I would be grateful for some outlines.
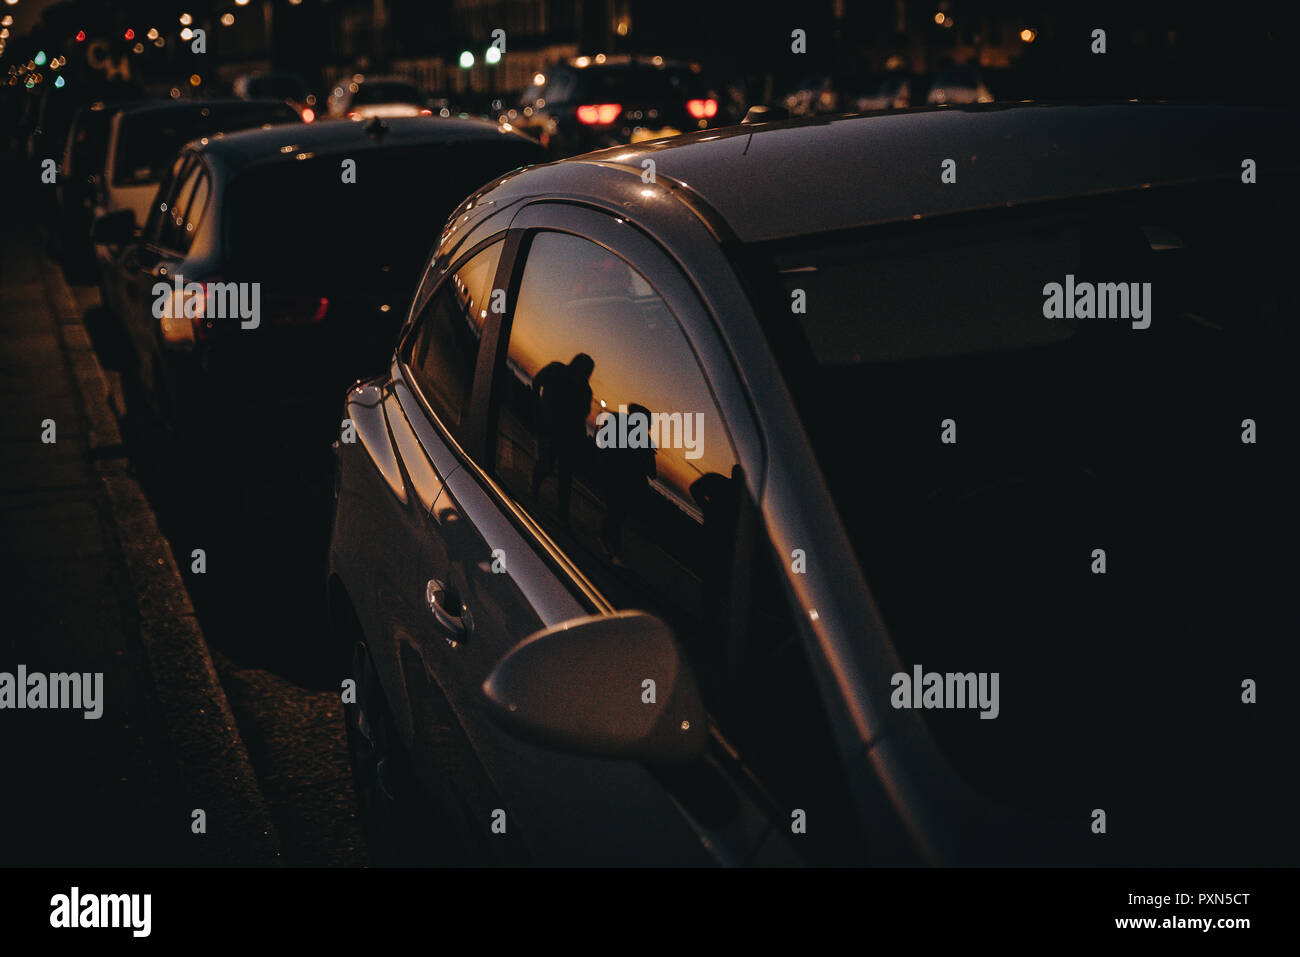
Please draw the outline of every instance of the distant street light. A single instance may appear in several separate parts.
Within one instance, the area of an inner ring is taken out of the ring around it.
[[[470,50],[465,50],[461,52],[459,59],[459,64],[462,69],[469,69],[474,65],[475,61],[474,55]]]
[[[500,62],[501,58],[501,53],[499,48],[493,46],[488,48],[485,54],[485,60],[487,64],[494,65]]]

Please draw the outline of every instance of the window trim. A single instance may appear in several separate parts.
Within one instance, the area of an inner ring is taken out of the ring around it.
[[[175,252],[161,243],[162,234],[170,220],[171,204],[191,167],[197,160],[192,152],[180,153],[173,161],[173,167],[165,173],[154,198],[154,203],[150,210],[150,216],[141,227],[143,231],[141,238],[144,246],[154,252],[169,254]],[[166,223],[160,223],[159,236],[152,238],[147,235],[150,221],[155,215]],[[159,208],[159,202],[166,202],[169,208],[166,215]],[[172,171],[179,162],[179,170],[173,175]]]
[[[503,243],[502,253],[498,261],[493,287],[497,289],[511,249],[509,232],[504,229],[485,238],[458,255],[451,266],[430,262],[415,294],[410,318],[401,332],[394,351],[394,366],[400,371],[402,381],[417,399],[423,411],[434,425],[439,436],[454,452],[463,465],[473,460],[476,451],[480,454],[484,434],[481,422],[476,422],[472,415],[483,363],[484,348],[497,324],[491,311],[485,321],[476,358],[470,393],[464,411],[463,436],[458,436],[441,417],[420,387],[415,368],[406,360],[414,339],[422,324],[420,320],[431,302],[444,290],[451,277],[472,259],[498,242]]]
[[[506,356],[514,312],[532,239],[539,233],[552,232],[571,235],[608,251],[641,275],[661,298],[682,333],[711,398],[722,419],[729,443],[741,461],[741,441],[758,442],[758,431],[747,401],[740,421],[720,396],[722,383],[708,373],[710,366],[702,354],[700,337],[712,335],[717,357],[726,359],[725,369],[733,381],[725,385],[741,388],[731,360],[713,326],[714,319],[705,302],[687,278],[684,269],[660,243],[610,213],[573,203],[540,201],[523,208],[512,221],[510,232],[518,235],[504,283],[499,271],[497,288],[505,288],[507,307],[503,316],[488,316],[495,328],[496,354],[488,377],[475,377],[474,391],[486,390],[488,397],[479,399],[487,411],[479,436],[486,453],[471,465],[479,483],[507,512],[516,516],[516,524],[550,562],[576,597],[595,604],[593,610],[608,614],[616,609],[583,572],[580,565],[552,539],[521,503],[495,477],[496,429],[500,398],[495,382],[506,371]],[[657,257],[659,265],[670,269],[670,283],[647,273],[644,260]],[[744,391],[737,391],[737,397],[744,401]],[[503,254],[502,268],[508,264]]]

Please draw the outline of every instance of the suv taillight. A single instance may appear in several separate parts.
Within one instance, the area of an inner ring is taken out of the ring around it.
[[[622,105],[613,103],[581,105],[577,107],[577,117],[581,123],[588,125],[609,125],[614,123],[622,113]]]
[[[710,98],[704,99],[691,99],[687,101],[687,110],[693,118],[698,120],[711,118],[717,115],[718,107],[717,100]]]

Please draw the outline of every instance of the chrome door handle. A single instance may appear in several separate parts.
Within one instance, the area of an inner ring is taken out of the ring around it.
[[[466,638],[472,629],[472,618],[468,608],[451,589],[436,579],[430,579],[426,585],[425,601],[444,637],[453,647]]]

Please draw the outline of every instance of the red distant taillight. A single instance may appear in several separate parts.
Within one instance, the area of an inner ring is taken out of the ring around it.
[[[618,119],[622,112],[622,104],[605,103],[607,104],[596,104],[582,105],[577,108],[577,116],[580,122],[587,125],[610,125]]]
[[[215,338],[227,338],[242,332],[248,333],[266,328],[311,326],[321,322],[328,312],[329,300],[322,296],[268,293],[263,289],[259,291],[257,312],[246,319],[240,315],[228,315],[221,317],[209,314],[216,303],[212,287],[223,280],[212,280],[202,284],[202,292],[197,293],[195,306],[191,307],[195,314],[190,317],[194,339],[201,341],[209,341]],[[245,327],[242,322],[256,320],[256,324]]]
[[[346,113],[346,117],[353,120],[360,119],[362,115],[357,111],[351,110]]]
[[[302,109],[301,114],[302,120],[307,123],[313,122],[316,117],[314,110],[308,107]]]
[[[296,326],[311,325],[321,322],[327,314],[329,302],[327,298],[321,296],[285,295],[264,294],[263,311],[269,324],[273,326]]]
[[[693,118],[698,120],[711,118],[717,115],[718,108],[718,104],[716,100],[711,98],[705,99],[691,99],[687,101],[687,110]]]
[[[431,110],[426,108],[420,110],[420,115],[425,116],[429,116],[433,115]]]

